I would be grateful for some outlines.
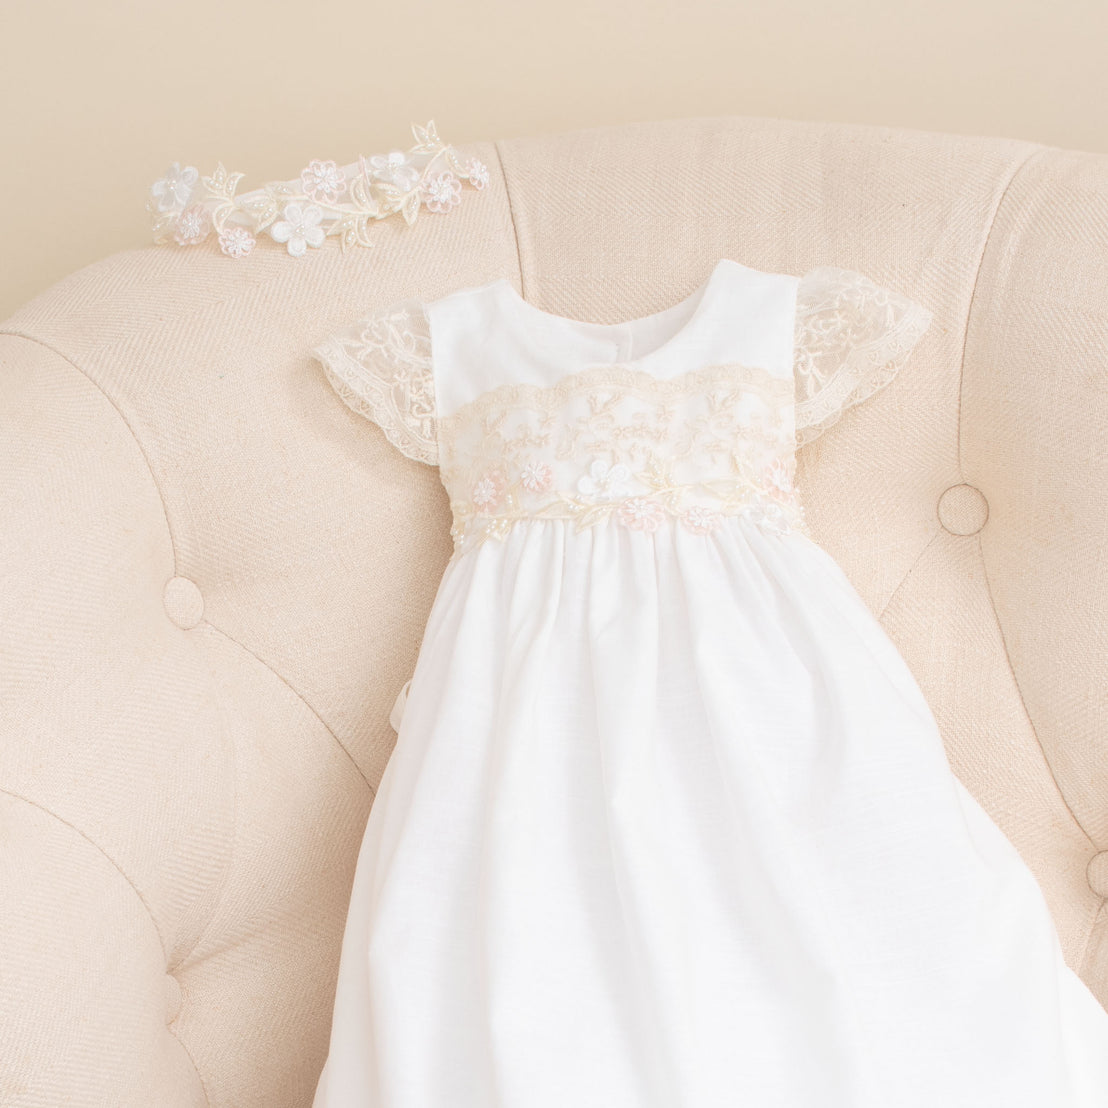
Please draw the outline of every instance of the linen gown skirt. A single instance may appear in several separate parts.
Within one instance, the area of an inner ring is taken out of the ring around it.
[[[1065,961],[1041,889],[1015,848],[951,771],[933,715],[904,660],[835,561],[805,534],[770,530],[740,513],[705,536],[667,521],[649,535],[606,521],[579,531],[567,519],[528,520],[448,563],[430,615],[394,751],[380,783],[359,857],[344,941],[330,1052],[315,1108],[881,1108],[1102,1108],[1108,1101],[1108,1015]]]

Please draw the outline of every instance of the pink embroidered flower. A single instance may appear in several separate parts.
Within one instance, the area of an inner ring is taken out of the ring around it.
[[[760,528],[781,534],[791,531],[790,521],[780,505],[771,501],[765,502],[757,502],[749,506],[744,510],[744,514],[753,520]]]
[[[320,203],[332,203],[348,189],[345,178],[335,161],[314,159],[301,171],[300,178],[303,190],[310,198]]]
[[[577,491],[586,496],[601,500],[609,500],[630,493],[628,482],[630,478],[630,471],[621,462],[611,466],[605,459],[597,458],[590,463],[588,474],[580,477],[577,483]]]
[[[250,253],[256,244],[256,240],[247,227],[239,225],[226,226],[219,237],[219,245],[224,254],[238,258],[242,257]]]
[[[210,232],[212,219],[201,204],[195,204],[183,210],[177,220],[173,236],[177,243],[184,245],[194,245],[204,240]]]
[[[722,514],[703,505],[695,504],[686,509],[679,517],[687,528],[695,533],[706,533],[716,528],[722,520]]]
[[[173,162],[167,170],[164,177],[151,186],[151,194],[157,201],[157,211],[166,211],[187,206],[191,193],[199,175],[196,167],[187,166],[182,170],[178,162]]]
[[[465,166],[467,178],[474,187],[480,190],[487,186],[489,178],[489,172],[487,167],[480,161],[476,158],[471,158]]]
[[[270,234],[275,241],[281,243],[287,242],[289,255],[298,257],[304,255],[308,246],[319,247],[325,239],[325,231],[320,225],[324,214],[321,208],[314,204],[305,205],[295,200],[286,205],[283,213],[284,219],[274,222],[270,228]]]
[[[617,516],[620,522],[632,529],[651,532],[657,529],[664,520],[665,513],[661,506],[655,502],[644,497],[631,497],[623,502],[617,510]]]
[[[550,487],[553,479],[553,473],[550,466],[546,462],[533,461],[526,464],[521,472],[520,477],[521,484],[531,492],[541,492]]]
[[[461,180],[449,170],[429,177],[424,183],[423,188],[424,203],[429,210],[436,212],[442,212],[448,210],[461,202]]]
[[[791,495],[793,488],[787,467],[780,457],[775,457],[772,462],[764,467],[761,475],[771,494],[782,500],[782,493]]]
[[[396,149],[385,155],[375,155],[368,158],[361,158],[364,173],[367,165],[373,176],[404,191],[410,191],[419,181],[419,170],[413,166],[407,153]]]
[[[489,510],[498,504],[506,487],[506,480],[501,470],[492,470],[485,473],[475,484],[471,494],[471,498],[475,506],[481,510]]]

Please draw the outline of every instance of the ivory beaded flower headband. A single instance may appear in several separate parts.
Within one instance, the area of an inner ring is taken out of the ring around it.
[[[196,167],[172,163],[163,177],[149,187],[145,209],[153,214],[154,242],[161,244],[171,239],[180,245],[199,245],[215,231],[222,253],[239,258],[251,253],[262,231],[297,257],[322,244],[328,235],[339,236],[343,250],[352,245],[369,246],[368,224],[400,210],[409,226],[414,223],[422,206],[433,212],[447,212],[461,201],[462,180],[481,190],[489,180],[488,168],[473,156],[463,164],[455,148],[440,141],[433,120],[425,126],[411,125],[416,143],[407,153],[396,150],[340,167],[333,161],[311,160],[296,180],[275,182],[236,197],[234,193],[243,173],[228,173],[220,162],[211,177],[200,177]]]

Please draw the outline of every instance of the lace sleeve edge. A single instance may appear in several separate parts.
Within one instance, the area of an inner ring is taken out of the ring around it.
[[[899,311],[899,316],[893,326],[872,342],[851,349],[842,365],[816,394],[796,401],[795,411],[795,446],[800,447],[812,441],[837,423],[846,411],[862,403],[890,383],[903,367],[916,345],[930,327],[934,317],[932,311],[919,302],[895,293],[889,293],[891,302]]]
[[[330,338],[314,346],[310,352],[319,361],[330,384],[338,396],[350,409],[379,426],[390,443],[405,456],[432,466],[439,465],[437,438],[429,439],[415,433],[397,412],[389,397],[389,387],[386,381],[371,372],[349,352],[339,338]]]

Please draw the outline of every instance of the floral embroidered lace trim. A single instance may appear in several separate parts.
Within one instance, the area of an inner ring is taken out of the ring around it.
[[[609,518],[632,530],[653,532],[670,516],[695,533],[709,533],[727,516],[746,515],[768,530],[807,532],[801,502],[793,485],[792,380],[775,377],[763,369],[736,364],[706,366],[663,380],[642,369],[618,364],[591,366],[546,387],[520,381],[493,388],[438,422],[441,477],[450,494],[454,523],[451,532],[458,552],[490,538],[503,538],[517,521],[528,519],[573,519],[577,531]]]
[[[433,119],[424,127],[411,125],[417,143],[406,153],[395,149],[386,155],[360,156],[358,162],[340,168],[334,161],[312,159],[295,180],[271,183],[237,197],[233,194],[243,173],[228,173],[220,162],[212,176],[200,177],[196,167],[171,163],[163,178],[150,185],[145,208],[153,214],[152,227],[156,244],[172,240],[181,245],[199,245],[215,231],[221,252],[238,259],[252,252],[259,234],[265,230],[275,242],[287,245],[288,254],[298,257],[322,245],[327,236],[339,236],[342,248],[373,245],[368,234],[369,223],[400,211],[409,226],[415,222],[422,206],[433,212],[446,212],[460,203],[463,180],[481,191],[490,179],[487,167],[473,156],[464,165],[455,149],[439,140]]]
[[[405,299],[371,315],[313,348],[312,352],[321,361],[330,384],[351,409],[379,425],[390,442],[407,457],[432,465],[438,465],[438,438],[429,321],[419,300]]]
[[[794,377],[796,381],[795,433],[798,447],[810,442],[836,423],[846,409],[861,403],[891,381],[932,322],[932,313],[919,303],[877,284],[859,272],[827,266],[808,270],[799,285],[796,312]]]
[[[931,312],[913,300],[882,287],[856,271],[826,266],[809,270],[798,284],[794,356],[795,407],[794,430],[796,446],[807,444],[835,424],[847,408],[859,404],[892,380],[933,320]],[[323,361],[334,389],[351,408],[380,425],[393,445],[410,458],[437,465],[434,388],[429,325],[420,300],[413,298],[380,309],[315,347],[313,352]]]

